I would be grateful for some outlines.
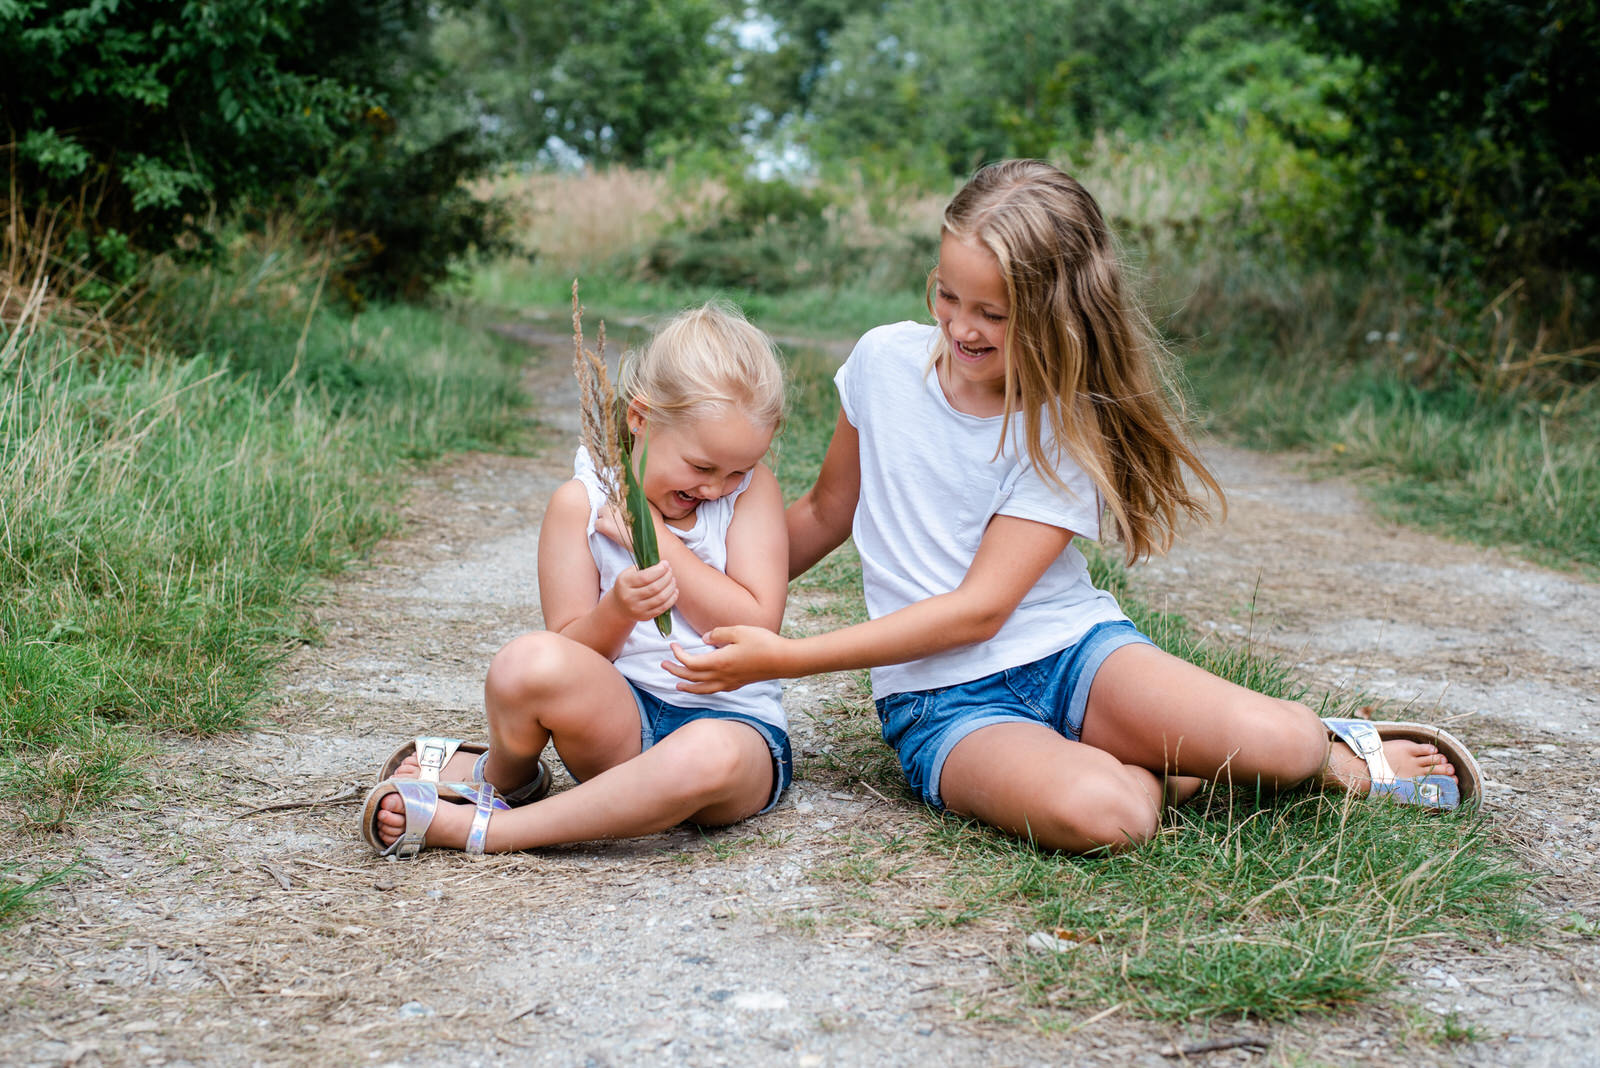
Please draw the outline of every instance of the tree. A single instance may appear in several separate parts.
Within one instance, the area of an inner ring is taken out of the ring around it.
[[[1323,151],[1353,153],[1361,204],[1404,231],[1421,236],[1435,249],[1444,268],[1502,274],[1540,266],[1600,273],[1600,128],[1591,113],[1600,93],[1600,5],[1594,0],[1451,0],[1421,4],[1402,0],[1308,0],[1294,5],[1310,46],[1359,61],[1359,73],[1336,100],[1351,121],[1348,139],[1320,141]]]
[[[1263,27],[1258,16],[1271,0],[1043,0],[1025,5],[992,4],[977,0],[896,0],[856,12],[829,34],[831,51],[806,102],[817,154],[882,159],[923,172],[965,173],[984,160],[1000,156],[1045,155],[1078,149],[1099,130],[1123,128],[1136,133],[1199,122],[1210,105],[1167,78],[1172,61],[1201,26],[1227,19],[1234,30],[1247,23],[1264,38],[1284,34]]]
[[[509,0],[479,5],[443,30],[440,47],[466,75],[487,124],[501,130],[526,152],[538,151],[552,136],[589,161],[641,164],[690,143],[723,148],[737,144],[744,116],[733,79],[737,49],[734,28],[741,6],[734,0],[612,0],[580,4],[552,4],[545,0]]]
[[[227,3],[96,0],[0,0],[0,108],[14,155],[14,187],[26,203],[86,205],[78,222],[101,248],[124,248],[126,240],[156,250],[242,203],[265,204],[316,178],[318,221],[355,233],[363,245],[387,253],[368,262],[399,275],[379,280],[377,289],[422,288],[444,271],[441,256],[487,236],[479,216],[456,189],[461,176],[482,165],[487,155],[457,129],[416,138],[434,71],[426,48],[434,10],[426,0],[231,0]],[[427,240],[392,221],[419,217],[391,199],[374,202],[372,192],[406,190],[429,203],[441,221]]]

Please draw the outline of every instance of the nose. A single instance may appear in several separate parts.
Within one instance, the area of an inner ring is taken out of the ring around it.
[[[965,341],[980,339],[981,331],[975,314],[970,312],[958,311],[951,318],[951,333],[959,339]]]
[[[716,500],[730,493],[737,486],[739,479],[736,475],[720,478],[707,478],[696,490],[696,494],[705,500]]]

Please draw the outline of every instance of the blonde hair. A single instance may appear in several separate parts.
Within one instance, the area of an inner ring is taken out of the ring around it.
[[[737,409],[753,426],[779,428],[784,414],[785,384],[783,368],[770,336],[750,323],[737,308],[722,300],[678,313],[655,333],[645,350],[627,355],[619,371],[620,394],[628,403],[639,405],[648,416],[669,426],[702,417],[721,404]]]
[[[1191,492],[1184,478],[1184,467],[1223,505],[1222,489],[1186,437],[1181,399],[1166,375],[1166,353],[1141,309],[1126,293],[1113,237],[1095,200],[1075,179],[1042,160],[1007,160],[983,167],[953,198],[943,214],[944,233],[989,250],[998,259],[1010,306],[1005,333],[1004,442],[1013,415],[1021,411],[1028,458],[1049,481],[1065,486],[1056,469],[1059,453],[1046,448],[1044,430],[1093,481],[1110,511],[1129,563],[1170,547],[1181,513],[1197,519],[1210,516],[1207,497]],[[934,357],[942,363],[950,357],[942,336]],[[929,280],[929,308],[938,273],[936,267]]]

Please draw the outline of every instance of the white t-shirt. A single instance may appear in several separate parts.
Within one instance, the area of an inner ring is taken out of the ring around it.
[[[671,613],[671,636],[662,637],[653,619],[635,624],[613,664],[632,684],[677,707],[704,708],[741,712],[787,731],[786,716],[781,704],[781,683],[775,680],[752,683],[736,690],[707,695],[685,693],[676,688],[679,680],[661,667],[662,661],[674,658],[669,644],[675,642],[689,653],[709,652],[710,647],[674,607]],[[601,591],[609,590],[623,571],[634,564],[631,552],[596,530],[596,514],[607,502],[606,494],[588,452],[580,445],[575,459],[574,476],[588,491],[590,510],[587,528],[589,550],[599,570]],[[752,475],[748,474],[734,491],[716,500],[702,502],[696,507],[694,527],[684,530],[668,526],[700,560],[725,573],[727,561],[726,535],[733,517],[736,500],[748,486]]]
[[[945,396],[930,362],[938,328],[909,321],[870,330],[835,376],[844,413],[859,435],[861,486],[852,532],[862,563],[864,594],[869,617],[877,618],[924,599],[952,591],[963,581],[990,519],[999,514],[1055,525],[1092,540],[1098,538],[1101,501],[1089,477],[1066,458],[1056,468],[1070,492],[1045,480],[1028,460],[1021,417],[1012,416],[1007,444],[996,456],[1004,417],[977,417],[955,410]],[[1075,644],[1097,623],[1126,618],[1112,596],[1092,586],[1083,555],[1072,544],[1052,563],[991,640],[872,671],[873,697],[950,686],[1034,661]]]

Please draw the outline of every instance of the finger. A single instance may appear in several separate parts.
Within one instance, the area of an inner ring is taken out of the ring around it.
[[[711,656],[710,652],[694,653],[687,652],[677,641],[669,643],[672,653],[681,664],[693,670],[702,670],[708,665],[704,662]]]

